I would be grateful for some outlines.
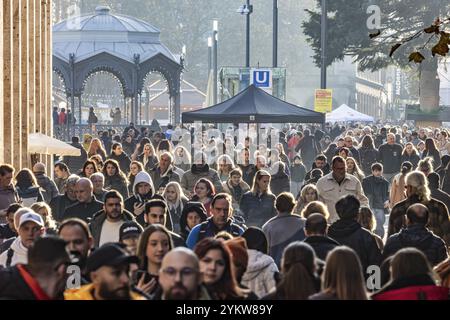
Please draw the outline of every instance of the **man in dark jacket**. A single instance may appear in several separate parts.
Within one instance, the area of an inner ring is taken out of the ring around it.
[[[330,226],[327,235],[334,239],[342,245],[345,245],[353,249],[359,256],[363,269],[364,275],[369,266],[374,265],[380,265],[382,256],[374,235],[369,231],[361,227],[361,226],[356,220],[360,207],[360,202],[354,195],[347,195],[338,201],[335,206],[336,211],[340,219]]]
[[[285,169],[285,165],[283,162],[279,161],[274,163],[270,169],[271,173],[271,177],[270,186],[272,193],[276,196],[277,196],[283,192],[289,192],[290,190],[290,179],[288,175],[286,174]]]
[[[166,225],[166,221],[169,214],[168,207],[165,201],[160,199],[153,199],[145,204],[145,210],[144,214],[145,220],[147,227],[148,225],[157,224]],[[169,230],[174,246],[177,247],[181,246],[185,247],[186,244],[183,238],[179,235]]]
[[[431,194],[431,197],[444,203],[448,210],[450,207],[450,195],[440,189],[440,175],[435,172],[431,172],[427,177]]]
[[[368,198],[370,207],[372,210],[376,219],[376,224],[377,226],[375,232],[378,235],[383,239],[385,231],[384,232],[385,215],[386,211],[389,207],[389,182],[382,176],[383,172],[383,166],[379,163],[374,163],[371,168],[373,174],[363,179],[362,186],[365,194]]]
[[[40,187],[42,191],[42,194],[46,203],[50,203],[51,200],[55,197],[59,195],[59,192],[57,187],[54,181],[49,178],[46,174],[46,168],[45,164],[38,162],[40,163],[36,163],[33,167],[33,172]]]
[[[359,166],[361,162],[361,160],[360,155],[358,150],[354,147],[353,142],[353,137],[349,136],[346,136],[344,139],[344,146],[349,149],[350,153],[351,151],[352,156],[356,161],[358,164]]]
[[[174,170],[173,165],[173,157],[169,152],[165,152],[161,154],[158,166],[154,167],[149,173],[152,179],[155,188],[158,190],[162,187],[164,187],[170,182],[176,182],[180,183],[180,177]]]
[[[429,212],[427,207],[421,204],[414,204],[409,207],[406,213],[407,219],[407,227],[399,232],[389,237],[384,248],[383,254],[383,258],[386,258],[394,254],[402,248],[413,247],[422,251],[427,257],[430,263],[434,266],[443,261],[448,257],[445,242],[440,238],[436,236],[425,227],[428,221],[429,216]]]
[[[111,190],[105,196],[105,202],[102,210],[96,213],[89,224],[89,228],[94,239],[94,246],[98,249],[102,244],[110,242],[119,242],[121,225],[126,221],[135,221],[134,216],[128,211],[124,209],[123,198],[116,190]]]
[[[402,155],[403,149],[401,145],[395,142],[395,135],[390,132],[387,136],[387,142],[379,147],[378,162],[384,165],[384,172],[386,180],[390,181],[391,183],[392,179],[400,170],[402,162]]]
[[[103,209],[103,203],[96,200],[93,194],[93,186],[91,181],[87,178],[81,178],[76,185],[76,193],[78,202],[66,209],[64,215],[64,219],[69,218],[78,218],[88,223],[93,216],[93,215],[99,211]]]
[[[67,266],[71,264],[69,256],[66,250],[66,242],[58,237],[48,236],[36,240],[33,246],[28,249],[28,265],[19,264],[13,267],[0,270],[0,297],[3,299],[16,300],[63,300],[63,293],[66,288],[67,270]]]
[[[318,213],[309,215],[305,223],[304,231],[306,236],[304,242],[308,243],[314,250],[318,258],[325,261],[328,253],[329,252],[339,245],[339,243],[333,239],[327,236],[328,225],[326,219],[323,215]]]
[[[63,161],[67,166],[70,170],[72,172],[77,172],[81,171],[82,168],[87,159],[87,155],[86,151],[83,147],[79,142],[79,138],[77,137],[72,137],[72,146],[80,150],[81,154],[80,156],[65,156]]]
[[[212,216],[204,222],[194,227],[189,234],[186,243],[189,248],[193,249],[198,242],[207,237],[213,237],[221,231],[225,231],[229,233],[234,237],[242,235],[244,231],[241,227],[234,223],[232,217],[232,199],[230,195],[223,193],[218,193],[213,199],[211,203],[211,212]]]
[[[76,175],[70,175],[66,182],[65,189],[65,193],[54,198],[52,200],[50,203],[50,207],[52,211],[53,218],[58,222],[61,222],[64,218],[65,210],[69,207],[73,205],[77,202],[76,189],[76,184],[80,178]]]
[[[405,215],[408,208],[415,203],[420,203],[426,206],[429,212],[429,220],[427,226],[428,229],[445,241],[447,245],[450,245],[450,219],[447,207],[442,202],[432,198],[428,186],[428,180],[422,172],[415,171],[409,173],[405,179],[407,199],[399,202],[393,207],[389,217],[388,236],[398,233],[402,228],[406,226]]]
[[[255,165],[250,163],[250,152],[248,148],[244,148],[241,152],[241,161],[238,162],[238,165],[242,171],[242,179],[251,187],[253,184],[253,179],[256,173],[256,170]]]
[[[314,169],[321,169],[322,173],[323,176],[329,174],[331,169],[330,170],[330,166],[327,162],[327,159],[322,153],[315,158],[315,161],[313,165],[312,164],[312,169],[308,172],[307,173],[305,177],[305,181],[312,179],[311,174]]]

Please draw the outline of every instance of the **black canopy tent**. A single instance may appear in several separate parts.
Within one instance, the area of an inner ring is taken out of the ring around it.
[[[182,123],[191,123],[195,121],[201,121],[207,123],[316,123],[325,124],[325,115],[321,113],[297,106],[279,99],[269,94],[263,90],[252,85],[247,88],[232,98],[216,105],[207,108],[189,112],[182,113]]]

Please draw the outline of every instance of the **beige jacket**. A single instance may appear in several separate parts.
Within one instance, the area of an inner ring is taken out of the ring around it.
[[[335,209],[335,205],[340,198],[347,195],[353,195],[357,197],[361,203],[361,206],[369,206],[369,202],[367,197],[365,195],[360,182],[354,175],[347,174],[343,182],[339,185],[334,178],[332,172],[318,180],[316,187],[318,191],[319,197],[319,201],[322,201],[327,207],[330,214],[329,223],[333,223],[339,219]]]

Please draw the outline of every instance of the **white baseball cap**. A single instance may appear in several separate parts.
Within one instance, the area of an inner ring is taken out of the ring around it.
[[[21,216],[19,224],[19,228],[25,223],[30,221],[35,223],[42,227],[44,226],[44,223],[42,217],[38,214],[32,211],[30,211],[25,213]]]

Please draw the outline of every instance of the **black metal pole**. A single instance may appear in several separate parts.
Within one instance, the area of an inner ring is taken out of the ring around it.
[[[213,103],[215,106],[218,102],[217,82],[218,78],[218,31],[214,29],[213,34]]]
[[[321,0],[321,12],[322,10],[321,19],[321,89],[326,89],[327,87],[327,68],[326,64],[327,58],[327,0]]]
[[[273,0],[273,66],[274,68],[278,66],[278,0]]]
[[[251,13],[250,0],[247,0],[247,9],[250,10],[247,14],[246,17],[246,67],[249,68],[250,66],[250,15]]]

